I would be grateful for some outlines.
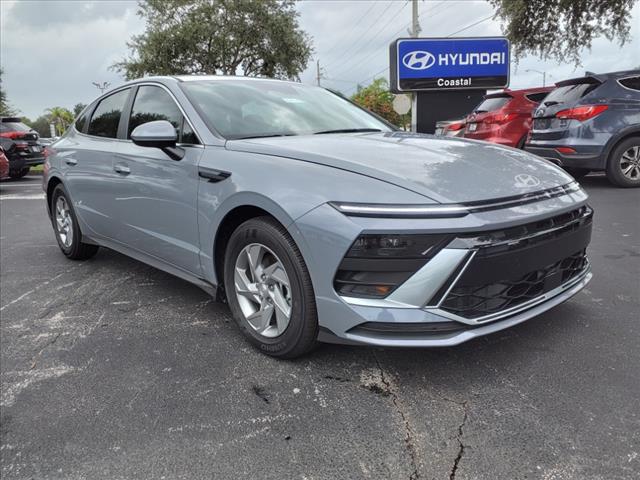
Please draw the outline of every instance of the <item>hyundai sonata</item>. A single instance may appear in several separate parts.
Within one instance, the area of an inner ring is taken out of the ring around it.
[[[570,298],[592,278],[585,250],[590,240],[592,217],[585,192],[560,168],[526,152],[476,141],[399,132],[382,120],[330,91],[297,83],[251,78],[189,76],[148,78],[134,81],[101,96],[83,111],[65,136],[48,149],[43,184],[54,231],[62,252],[71,259],[88,259],[102,246],[113,249],[196,284],[228,304],[238,326],[251,343],[270,355],[291,358],[309,351],[317,341],[390,346],[450,346],[518,324]]]

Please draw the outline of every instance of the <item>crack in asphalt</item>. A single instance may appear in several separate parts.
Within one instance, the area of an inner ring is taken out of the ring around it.
[[[461,402],[454,401],[449,399],[445,399],[463,407],[464,415],[462,421],[458,427],[456,440],[458,441],[459,447],[458,452],[454,460],[449,476],[449,480],[455,480],[456,475],[459,465],[464,453],[465,446],[462,440],[464,434],[463,430],[468,418],[468,406],[467,401]]]
[[[418,465],[417,454],[415,444],[415,434],[400,401],[398,394],[392,383],[386,378],[384,370],[375,351],[373,351],[373,355],[380,373],[380,380],[386,388],[386,396],[390,396],[394,407],[400,416],[404,429],[405,436],[404,439],[405,445],[410,458],[411,472],[409,476],[409,480],[416,480],[420,479],[420,475]]]
[[[33,370],[36,366],[37,360],[41,355],[44,351],[46,349],[54,344],[55,344],[58,339],[62,334],[61,332],[60,332],[53,337],[53,339],[45,343],[45,345],[39,350],[37,354],[32,357],[32,363],[29,370]]]

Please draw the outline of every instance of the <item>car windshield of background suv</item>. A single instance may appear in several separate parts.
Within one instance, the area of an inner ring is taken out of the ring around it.
[[[182,83],[181,87],[200,111],[212,128],[228,139],[234,139],[273,136],[301,135],[339,131],[392,131],[388,125],[338,95],[324,89],[280,82],[233,80],[235,81],[211,82],[203,81]]]

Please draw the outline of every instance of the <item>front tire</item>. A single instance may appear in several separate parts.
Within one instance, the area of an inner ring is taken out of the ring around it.
[[[620,143],[612,152],[608,160],[606,173],[609,181],[617,186],[626,188],[633,187],[640,187],[640,137],[632,137]]]
[[[53,191],[50,209],[51,209],[51,220],[59,247],[65,256],[74,260],[85,260],[94,256],[98,250],[98,246],[81,242],[82,236],[77,219],[67,192],[62,184],[58,184]]]
[[[314,292],[306,265],[295,243],[284,227],[272,218],[264,216],[251,219],[240,225],[231,236],[225,253],[224,282],[228,302],[233,316],[241,331],[254,346],[264,353],[278,358],[295,358],[311,351],[317,342],[318,326]]]

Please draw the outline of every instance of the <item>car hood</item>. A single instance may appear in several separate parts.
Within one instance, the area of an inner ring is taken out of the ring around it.
[[[573,179],[561,169],[546,161],[526,152],[483,142],[403,132],[383,133],[361,134],[331,134],[262,138],[227,141],[226,148],[231,150],[285,157],[341,169],[382,180],[423,195],[437,202],[454,203],[488,200],[527,194],[570,183]]]

